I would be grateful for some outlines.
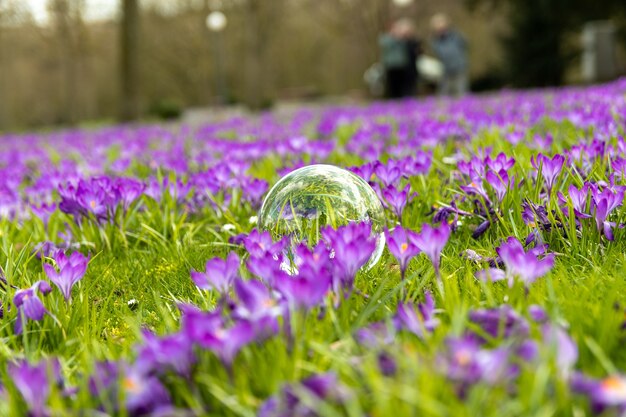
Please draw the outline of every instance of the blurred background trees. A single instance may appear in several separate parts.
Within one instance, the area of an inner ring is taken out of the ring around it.
[[[564,81],[568,69],[579,62],[581,50],[580,39],[581,28],[586,22],[610,18],[616,26],[623,45],[626,41],[626,1],[621,0],[466,0],[471,9],[481,6],[490,10],[491,14],[507,16],[508,28],[500,37],[503,55],[503,69],[505,78],[515,86],[525,87],[561,85]]]
[[[377,37],[397,17],[409,17],[416,23],[419,35],[425,40],[429,34],[428,22],[433,13],[444,12],[451,16],[453,23],[469,37],[471,52],[471,75],[475,87],[554,85],[577,79],[568,76],[577,65],[576,56],[581,25],[587,18],[623,17],[622,0],[598,0],[589,4],[584,0],[461,0],[414,1],[407,6],[398,6],[391,0],[0,0],[0,130],[55,124],[72,124],[84,120],[131,119],[149,114],[176,115],[181,108],[206,106],[220,102],[241,103],[253,109],[264,109],[277,100],[338,96],[363,97],[364,93],[363,72],[378,59]],[[228,24],[217,36],[206,28],[206,17],[212,10],[220,10],[227,16]],[[45,3],[46,18],[34,16],[29,5],[36,1]],[[106,3],[116,2],[114,14],[98,14],[96,8]],[[216,81],[221,79],[226,88],[220,93]],[[603,9],[593,9],[599,3]]]

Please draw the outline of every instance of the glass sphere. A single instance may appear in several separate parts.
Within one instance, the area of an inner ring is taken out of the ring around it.
[[[288,174],[278,181],[271,189],[264,200],[258,216],[259,229],[269,231],[275,240],[290,235],[293,243],[305,241],[311,245],[319,242],[321,229],[330,224],[334,229],[352,222],[366,222],[372,225],[372,231],[376,236],[376,248],[364,269],[369,269],[380,260],[385,244],[384,230],[385,224],[384,209],[377,195],[367,182],[352,172],[330,165],[319,164],[303,167]]]

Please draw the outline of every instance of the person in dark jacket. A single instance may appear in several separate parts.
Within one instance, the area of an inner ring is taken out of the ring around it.
[[[446,15],[442,14],[436,14],[431,19],[431,28],[433,32],[433,37],[431,41],[431,47],[438,59],[442,62],[444,69],[444,73],[439,85],[439,93],[442,95],[449,95],[460,96],[465,94],[468,89],[468,46],[465,37],[459,32],[452,28]]]
[[[411,21],[407,19],[402,19],[395,22],[388,33],[383,34],[379,39],[379,43],[381,50],[381,61],[384,69],[385,77],[385,97],[392,99],[411,97],[415,96],[417,92],[418,73],[416,67],[416,61],[420,51],[420,44],[415,35],[414,27]]]

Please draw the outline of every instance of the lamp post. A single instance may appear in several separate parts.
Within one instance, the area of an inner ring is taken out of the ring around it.
[[[226,99],[227,93],[222,64],[223,55],[222,48],[222,38],[221,33],[225,28],[227,24],[227,19],[224,13],[220,11],[213,11],[206,17],[206,26],[213,35],[213,49],[215,65],[215,80],[216,90],[218,97],[218,103],[223,104]]]

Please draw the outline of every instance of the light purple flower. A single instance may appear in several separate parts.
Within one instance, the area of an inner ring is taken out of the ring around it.
[[[207,290],[212,289],[223,295],[228,293],[235,278],[237,277],[240,264],[239,256],[234,252],[230,252],[225,260],[221,258],[214,258],[206,262],[205,272],[201,272],[191,271],[191,277],[195,284],[201,289]]]
[[[537,252],[533,250],[525,252],[520,242],[514,237],[509,237],[507,241],[497,248],[497,252],[502,262],[506,266],[506,271],[493,268],[483,271],[479,271],[476,275],[477,278],[488,281],[493,281],[507,280],[510,288],[514,285],[515,279],[519,279],[527,287],[543,276],[551,270],[554,264],[554,254],[547,254],[540,260]]]
[[[333,286],[335,291],[338,291],[341,285],[348,295],[351,292],[354,279],[357,273],[368,261],[371,257],[376,247],[376,237],[372,232],[371,224],[364,222],[360,223],[350,223],[335,230],[330,226],[322,229],[321,234],[323,239],[334,254],[332,259],[333,279]]]
[[[73,253],[68,257],[63,251],[57,251],[53,257],[59,270],[58,272],[52,265],[48,264],[42,265],[47,276],[59,289],[67,302],[71,299],[71,292],[74,285],[83,278],[86,272],[89,258],[78,252]]]
[[[599,192],[598,187],[592,187],[592,200],[593,212],[596,222],[598,231],[602,232],[606,238],[610,241],[614,239],[612,229],[615,225],[608,221],[608,216],[618,207],[622,205],[625,192],[623,188],[614,191],[607,187],[603,191]]]
[[[391,185],[385,188],[381,191],[383,199],[386,203],[386,205],[390,206],[398,219],[401,219],[405,207],[416,195],[415,193],[411,195],[410,192],[410,184],[407,184],[403,189],[399,190],[395,186]]]
[[[195,361],[195,356],[192,349],[192,342],[186,334],[181,332],[160,337],[147,330],[143,330],[143,343],[137,346],[137,360],[135,363],[135,368],[146,375],[161,375],[168,370],[172,370],[182,376],[190,376],[191,372],[191,368]]]
[[[542,332],[544,344],[554,351],[557,366],[559,370],[564,376],[568,376],[578,359],[578,348],[576,344],[566,331],[561,326],[548,323],[543,325]]]
[[[24,325],[30,320],[41,321],[45,314],[50,314],[44,306],[41,300],[38,296],[38,293],[45,295],[52,291],[50,285],[45,281],[37,281],[31,288],[16,291],[13,300],[13,302],[18,311],[14,331],[18,335],[22,333]]]
[[[451,231],[450,226],[444,222],[438,227],[433,227],[428,224],[424,224],[420,233],[418,234],[409,234],[409,240],[423,252],[426,254],[431,261],[435,270],[436,275],[440,278],[440,267],[441,253],[449,238]]]
[[[421,252],[420,248],[409,238],[414,233],[399,226],[397,226],[392,233],[388,231],[386,233],[386,239],[388,248],[391,253],[398,261],[400,268],[403,279],[410,260]]]
[[[47,405],[51,390],[51,386],[59,382],[61,377],[59,360],[44,360],[32,366],[26,360],[8,364],[8,373],[16,387],[22,396],[28,407],[30,416],[35,417],[45,417],[49,416]]]
[[[393,320],[395,326],[397,330],[405,329],[419,337],[424,337],[427,332],[432,332],[438,326],[439,321],[435,316],[435,309],[434,300],[430,292],[425,292],[425,302],[418,305],[417,310],[413,304],[399,304],[397,308],[397,312]]]
[[[551,159],[540,152],[536,157],[531,157],[531,165],[542,175],[549,195],[556,180],[562,169],[565,162],[565,156],[558,154],[554,155]]]

